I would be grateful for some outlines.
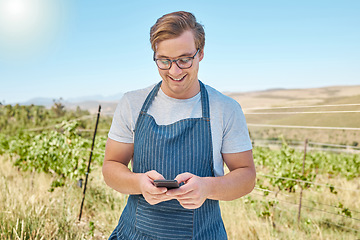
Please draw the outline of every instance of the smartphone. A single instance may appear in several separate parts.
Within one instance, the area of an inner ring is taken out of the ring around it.
[[[154,185],[157,187],[165,187],[169,189],[178,188],[179,188],[179,182],[178,184],[177,180],[154,180]]]

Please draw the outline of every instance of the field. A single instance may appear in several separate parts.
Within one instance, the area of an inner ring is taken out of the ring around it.
[[[111,122],[111,117],[101,116],[92,161],[81,220],[78,221],[84,186],[79,187],[79,179],[85,179],[96,115],[80,109],[67,110],[58,102],[50,110],[37,106],[0,106],[0,209],[0,239],[106,239],[115,227],[122,210],[126,203],[127,196],[116,192],[105,185],[101,172],[106,132]],[[358,144],[360,138],[359,131],[314,129],[314,130],[254,127],[250,125],[249,129],[254,143],[254,158],[257,170],[257,183],[253,193],[234,201],[220,203],[224,222],[230,239],[360,239],[360,159]],[[269,91],[248,96],[240,95],[231,95],[242,104],[248,123],[258,124],[345,127],[360,128],[359,113],[355,112],[344,114],[327,113],[321,114],[248,114],[252,113],[322,111],[360,111],[360,105],[323,108],[269,109],[250,109],[255,106],[263,108],[287,106],[334,105],[360,103],[357,86],[350,88],[335,88],[299,90],[295,92],[280,90]],[[308,151],[304,160],[304,139],[309,139]],[[310,148],[316,141],[321,142],[320,151]],[[346,145],[346,148],[333,146],[329,143]],[[268,143],[264,148],[258,139]]]
[[[333,87],[310,89],[276,90],[241,94],[235,93],[228,93],[228,95],[238,101],[243,107],[252,137],[256,139],[273,139],[283,135],[287,139],[294,139],[303,141],[309,139],[315,142],[319,142],[350,145],[356,145],[360,140],[360,130],[352,131],[340,129],[323,129],[287,128],[279,128],[259,126],[254,126],[251,124],[270,125],[303,126],[311,126],[341,128],[360,128],[360,91],[360,86],[339,86]],[[290,108],[282,108],[285,106]]]
[[[12,166],[12,160],[6,155],[1,157],[0,183],[1,187],[0,207],[5,210],[0,214],[0,239],[106,239],[112,231],[125,204],[126,197],[110,189],[104,184],[99,166],[95,167],[91,173],[82,218],[79,223],[78,218],[83,190],[77,186],[75,181],[68,180],[63,187],[50,191],[52,177],[46,173],[28,172],[20,171]],[[225,225],[230,239],[359,239],[359,229],[359,213],[360,205],[359,201],[360,193],[359,176],[349,180],[342,176],[330,177],[325,174],[321,174],[315,179],[319,182],[333,183],[338,194],[331,193],[329,188],[322,188],[312,187],[303,191],[304,205],[325,211],[315,212],[311,209],[302,208],[301,221],[297,222],[299,193],[286,190],[279,191],[265,179],[258,176],[257,188],[249,196],[230,202],[221,202],[221,206]],[[351,209],[351,219],[341,211],[345,209]],[[270,194],[265,194],[260,189],[267,189]],[[267,172],[258,166],[258,172]],[[344,189],[354,189],[358,191],[342,190]],[[317,203],[326,204],[319,207]],[[339,203],[346,207],[339,207]]]

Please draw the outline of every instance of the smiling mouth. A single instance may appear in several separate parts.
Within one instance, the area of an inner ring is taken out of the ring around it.
[[[168,77],[171,79],[175,81],[178,81],[179,82],[183,80],[187,75],[186,73],[183,77],[179,78],[174,78],[170,76]]]

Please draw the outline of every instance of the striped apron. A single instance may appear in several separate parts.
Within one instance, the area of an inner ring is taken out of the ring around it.
[[[213,165],[213,156],[208,93],[203,84],[199,80],[201,92],[202,118],[190,118],[181,120],[169,125],[157,125],[153,117],[147,112],[161,85],[161,82],[154,87],[147,97],[143,105],[135,127],[133,166],[133,172],[144,173],[151,170],[155,170],[163,175],[165,179],[173,179],[180,173],[189,172],[201,177],[214,176]],[[201,207],[192,210],[183,208],[176,199],[153,205],[148,204],[142,195],[130,195],[126,206],[115,229],[109,239],[127,239],[148,240],[152,239],[165,240],[189,239],[220,240],[227,239],[225,228],[222,220],[218,201],[207,199]]]

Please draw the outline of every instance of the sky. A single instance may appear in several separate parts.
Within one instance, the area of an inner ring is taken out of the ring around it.
[[[149,40],[149,30],[159,17],[170,12],[182,10],[192,12],[204,27],[206,36],[205,57],[200,63],[199,80],[223,92],[245,92],[281,88],[307,88],[342,85],[360,85],[360,1],[356,0],[308,0],[290,1],[286,0],[222,1],[183,0],[179,1],[129,1],[109,0],[105,1],[73,0],[0,0],[0,102],[7,104],[21,102],[38,97],[57,99],[61,98],[66,99],[92,95],[109,96],[149,86],[161,80],[155,64],[152,59],[153,54]]]

